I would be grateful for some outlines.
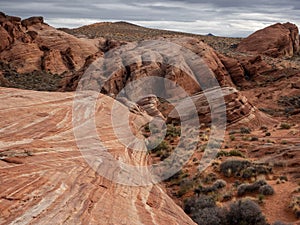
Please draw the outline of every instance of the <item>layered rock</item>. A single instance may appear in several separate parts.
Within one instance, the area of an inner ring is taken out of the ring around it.
[[[148,96],[139,100],[137,103],[140,106],[147,112],[147,114],[153,117],[159,117],[163,119],[165,119],[161,112],[158,109],[158,102],[159,102],[156,96],[155,95],[151,95],[149,96]]]
[[[129,83],[140,78],[155,76],[165,78],[174,82],[173,86],[159,87],[160,88],[166,89],[167,95],[174,95],[173,90],[176,86],[180,86],[189,94],[193,94],[202,90],[201,85],[209,87],[212,77],[215,77],[220,86],[232,86],[233,83],[229,74],[216,52],[206,44],[194,38],[181,38],[179,39],[161,39],[137,43],[130,43],[115,51],[110,51],[103,55],[94,65],[90,64],[86,64],[84,69],[77,73],[72,77],[67,77],[64,82],[64,86],[63,90],[74,90],[77,88],[78,80],[88,73],[88,67],[97,69],[97,72],[90,76],[99,83],[99,87],[103,88],[103,93],[112,93],[116,95]],[[105,84],[101,82],[105,79]]]
[[[65,90],[74,90],[78,85],[78,81],[81,80],[79,87],[101,92],[109,95],[116,96],[121,92],[124,96],[118,99],[133,111],[139,112],[138,106],[145,110],[149,115],[163,118],[167,117],[167,113],[163,116],[158,109],[157,101],[155,95],[167,99],[176,99],[180,100],[188,96],[193,96],[194,99],[206,97],[200,91],[215,88],[219,85],[224,88],[224,97],[227,108],[227,120],[228,124],[233,124],[239,121],[247,123],[252,120],[259,120],[260,115],[248,101],[245,97],[240,94],[236,89],[230,87],[238,86],[246,88],[249,84],[248,80],[253,79],[270,69],[260,57],[242,59],[239,61],[231,58],[216,54],[214,50],[202,42],[192,38],[186,38],[182,39],[158,40],[152,42],[136,43],[131,43],[120,48],[103,54],[98,61],[95,57],[96,62],[92,60],[75,76],[65,78]],[[195,105],[199,108],[199,116],[201,120],[208,124],[210,121],[210,107],[207,101],[198,100]],[[179,51],[183,46],[184,52]],[[161,46],[166,47],[161,50]],[[162,78],[158,81],[156,78]]]
[[[94,40],[80,39],[65,33],[45,24],[42,17],[32,17],[24,20],[13,18],[2,13],[0,17],[0,34],[1,38],[0,53],[0,60],[9,64],[13,67],[20,73],[28,73],[37,70],[45,70],[57,74],[61,74],[70,71],[79,70],[85,63],[86,58],[98,51],[98,40]]]
[[[82,142],[88,144],[91,133],[85,129],[85,139],[75,138],[72,120],[72,109],[74,94],[70,93],[55,93],[39,92],[0,88],[1,97],[0,118],[6,118],[0,120],[1,129],[0,134],[0,223],[9,224],[143,224],[194,224],[192,220],[170,199],[160,186],[152,184],[145,186],[128,186],[116,183],[103,177],[98,171],[91,168],[84,158],[84,151],[80,152],[76,144]],[[113,158],[127,164],[139,166],[145,166],[148,160],[145,156],[145,151],[136,151],[122,144],[114,132],[111,117],[112,108],[115,103],[118,111],[123,114],[129,113],[125,107],[119,104],[109,97],[102,95],[97,100],[96,109],[96,125],[97,133]],[[142,126],[147,120],[141,115],[129,114],[132,131],[138,135],[138,127]],[[118,170],[110,171],[113,167],[108,167],[108,172],[118,177]],[[79,107],[76,112],[87,113],[85,107]],[[139,176],[128,178],[133,180]],[[102,151],[97,147],[97,153]]]
[[[214,108],[214,119],[216,120],[220,117],[225,116],[225,121],[228,126],[238,126],[241,124],[246,124],[250,127],[255,127],[264,124],[272,123],[273,121],[271,118],[266,116],[257,109],[249,102],[245,96],[244,96],[234,88],[229,87],[225,87],[221,89],[215,89],[209,90],[204,93],[198,93],[190,97],[193,102],[186,101],[187,104],[183,104],[185,101],[181,99],[178,110],[185,113],[179,116],[176,111],[172,112],[168,115],[168,120],[180,120],[180,118],[190,118],[193,112],[192,111],[193,107],[190,104],[194,105],[196,109],[201,123],[208,124],[212,123],[212,118],[211,109]],[[220,98],[220,93],[223,95],[221,101],[217,99],[219,95]],[[221,104],[225,103],[226,108]]]
[[[291,57],[296,54],[298,54],[300,49],[299,42],[299,31],[296,25],[290,23],[286,23],[282,24],[281,23],[277,23],[254,33],[245,39],[244,38],[238,46],[237,50],[243,52],[248,52],[256,54],[263,54],[274,57]]]
[[[259,77],[273,70],[260,56],[236,59],[230,58],[217,53],[205,43],[194,38],[181,38],[161,39],[136,43],[127,43],[118,41],[101,39],[89,40],[75,37],[53,28],[44,23],[42,17],[33,17],[22,21],[17,18],[11,18],[1,13],[0,33],[3,37],[2,41],[4,48],[0,53],[0,59],[8,64],[19,73],[26,73],[34,71],[47,71],[54,74],[64,74],[61,91],[74,91],[78,86],[79,81],[83,79],[80,85],[87,86],[91,89],[110,95],[116,96],[127,86],[132,82],[143,78],[156,77],[165,78],[171,82],[160,82],[152,81],[146,87],[141,85],[141,91],[138,87],[132,92],[139,93],[143,91],[149,94],[160,93],[167,98],[182,98],[199,93],[204,89],[213,88],[217,86],[226,87],[249,87],[249,80],[259,81]],[[126,93],[122,102],[132,110],[139,111],[130,93]],[[154,104],[150,101],[145,107],[148,113],[162,117]],[[218,82],[213,82],[212,76]],[[178,87],[182,88],[184,92],[180,91]],[[6,78],[2,78],[3,83]]]

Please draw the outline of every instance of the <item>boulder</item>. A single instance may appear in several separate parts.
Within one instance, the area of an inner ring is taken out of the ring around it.
[[[44,23],[44,21],[43,17],[30,17],[30,18],[22,20],[21,22],[22,26],[26,27],[31,26],[35,24]]]
[[[291,57],[294,55],[299,53],[299,32],[298,27],[294,24],[288,23],[280,24],[282,23],[277,23],[261,30],[257,31],[245,39],[241,41],[241,42],[238,46],[237,50],[241,52],[247,52],[255,54],[262,54],[277,58],[278,57]]]

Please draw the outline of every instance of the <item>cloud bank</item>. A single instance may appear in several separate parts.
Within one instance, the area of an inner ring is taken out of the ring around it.
[[[5,2],[0,2],[1,10],[7,14],[19,16],[24,18],[36,15],[41,15],[45,17],[46,22],[55,27],[67,27],[71,28],[101,21],[126,21],[148,27],[180,31],[201,34],[211,33],[221,36],[227,36],[244,37],[257,30],[277,22],[285,22],[289,21],[300,26],[300,0],[288,0],[284,1],[274,0],[250,0],[252,1],[236,0],[204,0],[200,1],[194,0],[169,0],[159,1],[149,0],[145,1],[131,0],[113,0],[109,1],[97,0],[89,0],[83,1],[75,0],[71,2],[56,0],[51,1],[37,0],[30,0],[26,1],[18,0],[12,0]]]

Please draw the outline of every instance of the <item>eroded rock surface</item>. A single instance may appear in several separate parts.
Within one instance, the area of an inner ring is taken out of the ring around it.
[[[241,41],[237,49],[242,52],[248,52],[257,54],[263,54],[274,57],[283,57],[281,56],[291,57],[294,55],[299,53],[300,46],[299,45],[299,31],[297,26],[291,23],[287,23],[281,24],[282,23],[277,23],[254,33],[247,38]]]
[[[44,70],[52,73],[59,74],[73,70],[79,70],[85,63],[86,58],[98,51],[98,40],[93,40],[81,39],[65,33],[45,24],[42,17],[32,17],[21,21],[21,19],[13,19],[5,14],[1,14],[0,19],[0,44],[0,60],[12,65],[19,73],[27,73],[36,70]]]
[[[159,185],[150,185],[142,187],[133,187],[115,183],[101,176],[89,166],[76,146],[76,141],[73,133],[72,120],[72,108],[74,93],[49,93],[1,88],[0,125],[1,123],[0,136],[0,224],[121,224],[194,224],[190,218],[171,200]],[[100,94],[97,102],[96,111],[97,131],[108,151],[116,158],[133,165],[146,165],[147,159],[142,151],[131,151],[119,142],[113,130],[111,120],[111,112],[114,99]],[[130,114],[130,120],[136,129],[144,123],[145,118],[140,115]],[[127,111],[126,107],[117,104],[118,109],[123,113]],[[85,138],[89,139],[90,134],[87,130]]]

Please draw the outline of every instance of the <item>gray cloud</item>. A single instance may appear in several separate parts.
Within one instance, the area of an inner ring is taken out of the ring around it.
[[[277,0],[253,0],[249,1],[239,0],[199,0],[149,0],[145,1],[133,0],[113,0],[109,1],[97,0],[88,0],[84,1],[74,0],[69,2],[58,0],[47,1],[41,0],[11,0],[6,2],[0,2],[1,10],[8,14],[20,16],[24,18],[35,15],[42,15],[50,25],[58,27],[75,27],[99,21],[115,21],[124,20],[149,27],[174,30],[204,34],[208,33],[212,33],[223,36],[245,36],[256,30],[277,22],[285,22],[289,21],[300,25],[300,0],[286,0],[285,2]]]

